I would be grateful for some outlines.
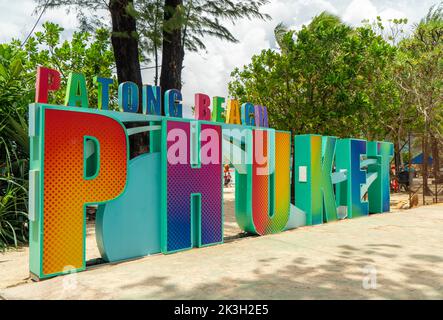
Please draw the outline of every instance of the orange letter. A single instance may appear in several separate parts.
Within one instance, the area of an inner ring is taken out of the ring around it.
[[[50,108],[41,108],[44,114],[43,133],[43,139],[42,194],[42,208],[40,216],[32,227],[42,231],[40,247],[40,270],[30,270],[41,278],[70,271],[66,268],[81,270],[85,268],[85,242],[86,204],[100,203],[114,199],[122,193],[126,185],[127,173],[127,139],[123,126],[114,119],[101,115],[84,112],[67,111]]]

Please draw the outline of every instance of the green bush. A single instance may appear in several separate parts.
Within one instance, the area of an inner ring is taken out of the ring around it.
[[[18,145],[13,141],[8,141],[0,136],[0,154],[4,157],[1,161],[5,161],[0,168],[1,173],[0,176],[0,249],[3,250],[9,245],[17,246],[27,242],[28,229],[27,218],[28,180],[28,159],[21,157]]]
[[[97,29],[94,35],[87,32],[75,32],[70,40],[60,41],[62,28],[54,23],[43,23],[43,32],[35,32],[35,36],[30,37],[23,47],[19,41],[14,40],[9,43],[0,44],[0,251],[10,246],[18,246],[27,243],[28,235],[28,222],[27,218],[28,206],[29,141],[28,136],[27,115],[28,105],[34,101],[36,72],[37,67],[41,65],[61,71],[62,75],[61,84],[63,89],[50,95],[49,103],[62,104],[64,99],[64,90],[69,72],[80,72],[85,74],[90,95],[90,105],[96,104],[97,96],[94,84],[92,80],[94,76],[111,77],[114,64],[113,54],[110,48],[109,33],[103,29]],[[115,80],[115,85],[111,87],[111,96],[118,87]],[[112,101],[111,106],[116,102]]]

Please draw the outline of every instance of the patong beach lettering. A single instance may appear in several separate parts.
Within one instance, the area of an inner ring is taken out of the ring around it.
[[[228,163],[235,169],[235,214],[238,225],[244,231],[260,235],[276,233],[306,225],[314,225],[347,218],[355,218],[389,211],[389,162],[393,155],[393,144],[385,142],[315,135],[295,135],[268,127],[268,113],[266,107],[219,97],[210,98],[204,94],[195,94],[195,119],[183,119],[182,94],[177,90],[167,90],[161,98],[161,87],[143,86],[140,91],[136,83],[124,82],[118,86],[118,103],[120,111],[109,110],[109,88],[113,79],[96,77],[98,100],[97,109],[89,106],[85,76],[72,72],[67,79],[65,106],[48,105],[48,92],[60,90],[60,72],[40,66],[37,71],[36,103],[29,106],[30,165],[29,184],[30,250],[30,272],[40,279],[67,273],[66,265],[77,271],[85,270],[86,205],[97,205],[96,220],[96,236],[100,254],[105,261],[115,262],[158,253],[169,253],[223,243],[223,164]],[[147,132],[150,150],[134,157],[130,156],[130,136]],[[291,204],[291,192],[295,198]]]

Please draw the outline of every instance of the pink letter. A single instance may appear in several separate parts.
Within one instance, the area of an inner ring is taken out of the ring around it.
[[[200,94],[195,94],[195,116],[196,120],[203,120],[210,121],[211,119],[211,112],[209,108],[210,104],[210,99],[208,95],[202,94],[198,93]]]
[[[36,90],[35,103],[48,103],[48,91],[57,91],[60,87],[60,74],[57,70],[51,69],[44,67],[39,66],[37,69]]]

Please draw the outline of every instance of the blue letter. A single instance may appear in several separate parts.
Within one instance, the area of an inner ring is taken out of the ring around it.
[[[113,79],[109,78],[94,77],[94,83],[97,84],[98,88],[98,109],[104,110],[108,110],[109,104],[109,86],[113,84]]]
[[[138,113],[139,99],[138,85],[133,82],[127,81],[129,82],[124,82],[119,85],[118,92],[118,99],[120,111]]]
[[[170,89],[172,90],[167,90],[165,93],[165,115],[171,117],[175,117],[182,118],[182,104],[180,103],[182,99],[182,95],[180,91],[175,89]]]
[[[142,99],[143,114],[157,115],[161,115],[161,88],[158,86],[143,85],[142,90],[142,95],[143,95]]]

